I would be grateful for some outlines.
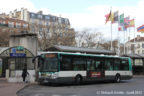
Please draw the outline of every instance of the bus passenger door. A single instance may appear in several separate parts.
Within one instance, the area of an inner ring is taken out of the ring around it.
[[[94,60],[91,59],[87,60],[87,77],[90,78],[95,78],[104,77],[104,60]]]

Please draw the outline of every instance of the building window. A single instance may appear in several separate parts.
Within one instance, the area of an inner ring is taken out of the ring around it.
[[[132,44],[131,45],[131,50],[135,48],[133,47],[136,45]]]
[[[40,19],[39,21],[39,25],[42,25],[42,21]]]
[[[35,18],[35,14],[31,13],[31,18]]]
[[[62,18],[62,24],[65,24],[65,20],[66,19]]]
[[[137,53],[140,54],[140,50],[138,50]]]
[[[140,44],[139,45],[138,43],[137,48],[140,48]]]
[[[66,19],[65,20],[66,25],[69,25],[69,21],[70,20]]]
[[[14,22],[8,22],[8,27],[13,28],[14,28]]]
[[[16,23],[16,28],[21,28],[21,23]]]
[[[47,20],[50,20],[50,16],[45,16],[46,21]]]
[[[47,21],[43,23],[46,25],[44,26],[48,27],[49,26],[49,22]]]
[[[61,23],[61,18],[58,18],[58,22]]]
[[[40,19],[42,19],[42,15],[40,15],[36,16]]]
[[[6,21],[2,21],[1,24],[6,24]]]
[[[23,24],[23,28],[28,28],[28,24]]]
[[[22,70],[26,64],[26,58],[16,58],[15,61],[15,69],[18,70]]]
[[[135,66],[142,66],[143,64],[143,63],[142,59],[135,59]]]
[[[144,50],[142,50],[142,54],[144,54]]]
[[[55,22],[56,22],[56,17],[52,17],[52,21]]]
[[[142,43],[142,48],[144,48],[144,43]]]

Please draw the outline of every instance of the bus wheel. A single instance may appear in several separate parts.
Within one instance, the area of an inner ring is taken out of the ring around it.
[[[75,78],[75,83],[79,85],[80,84],[82,83],[82,77],[79,75],[78,74]]]
[[[115,81],[116,83],[120,83],[121,77],[118,73],[115,77]]]

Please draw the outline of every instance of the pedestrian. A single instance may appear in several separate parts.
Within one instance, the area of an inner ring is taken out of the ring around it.
[[[22,72],[22,76],[23,80],[24,83],[27,76],[28,75],[30,74],[27,72],[27,68],[25,67]]]

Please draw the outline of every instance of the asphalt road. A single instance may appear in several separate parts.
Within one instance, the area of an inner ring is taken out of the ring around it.
[[[26,87],[17,94],[19,96],[144,96],[144,77],[136,77],[130,80],[120,82],[122,83],[103,82],[89,83],[81,85],[67,84],[64,85],[64,84],[54,86],[46,85],[30,85]]]

